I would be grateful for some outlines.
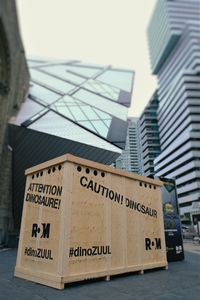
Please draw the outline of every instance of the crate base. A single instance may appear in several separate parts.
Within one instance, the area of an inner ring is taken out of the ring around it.
[[[65,284],[84,281],[85,280],[99,279],[103,279],[106,281],[110,281],[111,277],[112,276],[126,274],[130,273],[139,272],[140,274],[144,274],[144,271],[157,268],[161,268],[168,269],[168,265],[164,262],[165,263],[161,262],[160,263],[156,262],[158,263],[154,263],[143,266],[139,266],[129,267],[117,269],[106,271],[86,273],[82,274],[66,276],[67,277],[58,276],[54,276],[51,274],[47,274],[39,272],[34,272],[27,269],[16,267],[15,270],[14,276],[17,277],[37,283],[58,289],[64,289],[65,285]]]
[[[32,272],[29,271],[24,269],[25,270],[16,269],[15,270],[14,276],[20,278],[31,281],[37,283],[47,286],[52,287],[58,289],[64,289],[65,284],[62,281],[62,277],[57,277],[47,274]]]

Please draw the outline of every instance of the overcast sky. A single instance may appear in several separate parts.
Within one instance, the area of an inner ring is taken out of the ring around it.
[[[131,116],[139,116],[152,95],[156,87],[156,78],[151,75],[149,56],[146,32],[153,9],[157,0],[17,0],[17,5],[23,42],[27,56],[38,56],[62,59],[71,59],[80,60],[84,62],[105,65],[110,64],[114,66],[125,68],[132,69],[136,72],[133,93],[132,105],[129,114]]]

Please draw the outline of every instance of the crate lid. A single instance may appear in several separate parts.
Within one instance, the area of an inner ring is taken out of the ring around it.
[[[71,162],[80,165],[97,169],[102,171],[111,173],[117,175],[136,180],[150,184],[161,186],[163,185],[162,181],[155,179],[147,178],[149,177],[139,175],[135,173],[125,171],[109,166],[99,163],[85,159],[84,159],[70,154],[67,154],[60,156],[51,160],[49,160],[45,162],[32,167],[25,170],[25,175],[28,175],[45,169],[56,165],[65,163],[66,162]]]

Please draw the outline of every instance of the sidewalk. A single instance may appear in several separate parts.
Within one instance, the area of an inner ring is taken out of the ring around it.
[[[184,250],[187,251],[197,254],[199,254],[200,256],[200,242],[196,241],[190,240],[185,239],[184,242]]]
[[[184,242],[185,251],[185,261],[170,263],[168,270],[155,270],[146,272],[142,275],[135,273],[114,277],[108,282],[102,280],[82,282],[75,284],[67,285],[64,290],[57,290],[18,278],[13,277],[13,275],[16,259],[16,249],[0,250],[0,300],[57,300],[71,299],[74,300],[120,300],[149,299],[147,300],[156,299],[171,300],[175,299],[194,300],[200,299],[200,245],[196,245],[191,241]]]

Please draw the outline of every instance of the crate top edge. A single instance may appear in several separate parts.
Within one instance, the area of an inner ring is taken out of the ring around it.
[[[58,164],[61,164],[65,162],[70,162],[88,167],[94,168],[99,170],[111,173],[117,175],[136,180],[160,186],[164,185],[163,184],[163,182],[157,179],[152,179],[145,176],[138,175],[138,174],[125,171],[118,169],[99,163],[85,159],[75,156],[71,154],[66,154],[47,161],[32,167],[25,170],[25,174],[26,176],[36,172]]]

